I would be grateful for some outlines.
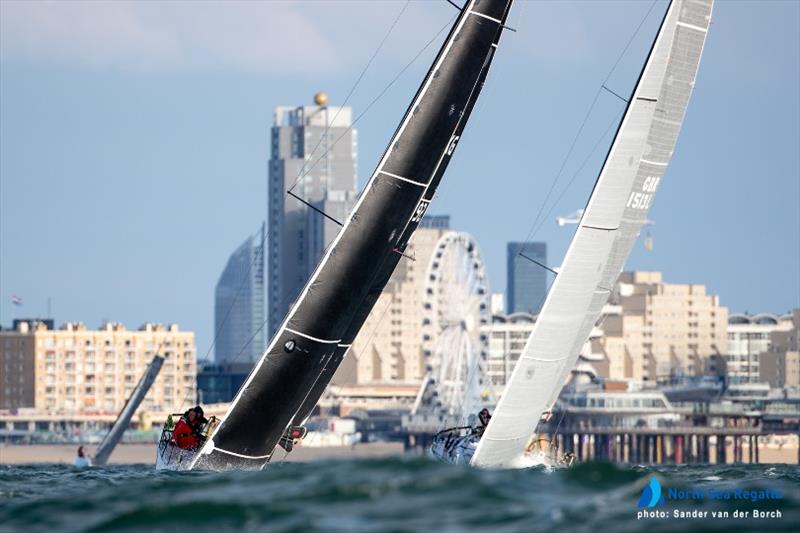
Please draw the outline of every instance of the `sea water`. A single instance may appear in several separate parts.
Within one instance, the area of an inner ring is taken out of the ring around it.
[[[626,466],[587,462],[566,470],[538,467],[522,470],[493,471],[448,465],[418,456],[383,459],[327,460],[315,462],[275,464],[260,472],[158,472],[148,465],[112,466],[79,470],[67,465],[0,466],[0,532],[144,531],[149,532],[341,531],[368,532],[393,531],[582,531],[604,533],[627,531],[800,531],[800,468],[795,465],[730,465]],[[652,508],[638,506],[644,489],[655,475],[666,501]]]

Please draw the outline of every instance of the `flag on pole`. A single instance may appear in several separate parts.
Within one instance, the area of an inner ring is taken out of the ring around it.
[[[13,305],[19,306],[23,306],[23,302],[22,298],[17,295],[12,295],[11,300]]]

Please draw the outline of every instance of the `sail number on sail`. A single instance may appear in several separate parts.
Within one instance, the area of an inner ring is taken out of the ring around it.
[[[645,210],[649,208],[653,198],[659,182],[661,178],[654,176],[648,176],[644,181],[642,187],[642,192],[632,192],[626,205],[626,207],[642,210]]]

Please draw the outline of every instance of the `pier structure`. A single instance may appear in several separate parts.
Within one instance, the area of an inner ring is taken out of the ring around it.
[[[547,440],[562,453],[573,452],[579,460],[603,460],[641,464],[744,463],[760,463],[760,449],[768,439],[774,436],[797,435],[800,443],[800,398],[788,397],[781,401],[764,402],[758,408],[751,404],[722,401],[710,402],[682,402],[670,403],[663,394],[655,391],[626,394],[605,393],[601,395],[567,394],[560,399],[552,416],[539,427],[540,438]],[[800,445],[796,462],[800,463]]]
[[[760,463],[763,448],[775,437],[798,436],[797,461],[800,465],[800,396],[787,390],[767,397],[718,396],[710,400],[670,402],[664,392],[656,388],[632,391],[607,390],[594,384],[587,387],[567,388],[560,396],[549,419],[539,424],[535,445],[561,454],[571,452],[581,461],[596,460],[641,464],[744,463]],[[445,427],[442,420],[433,417],[425,420],[417,419],[415,424],[404,424],[406,448],[428,448],[435,433]]]
[[[563,453],[572,452],[580,461],[597,460],[642,464],[682,464],[705,463],[717,464],[736,463],[759,463],[759,437],[763,441],[764,437],[756,430],[742,429],[728,429],[723,431],[690,427],[680,428],[665,430],[625,430],[617,428],[607,428],[579,429],[577,433],[561,432],[554,435],[540,434],[540,439],[549,442]]]

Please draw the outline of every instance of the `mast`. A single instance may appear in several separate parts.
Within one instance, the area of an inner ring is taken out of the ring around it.
[[[354,209],[328,249],[258,363],[237,395],[220,425],[198,455],[194,468],[260,468],[270,459],[274,448],[289,426],[303,421],[314,407],[387,282],[430,203],[451,158],[484,82],[502,31],[512,0],[469,0],[463,8]]]
[[[130,424],[132,417],[156,379],[164,361],[164,357],[157,353],[146,369],[133,392],[123,407],[115,422],[98,447],[94,457],[94,464],[100,466],[105,465],[114,449]]]
[[[543,413],[554,403],[588,336],[597,321],[645,220],[658,186],[672,156],[695,80],[711,16],[713,0],[673,0],[669,6],[601,171],[559,272],[492,418],[470,462],[478,466],[513,467],[523,452]]]

